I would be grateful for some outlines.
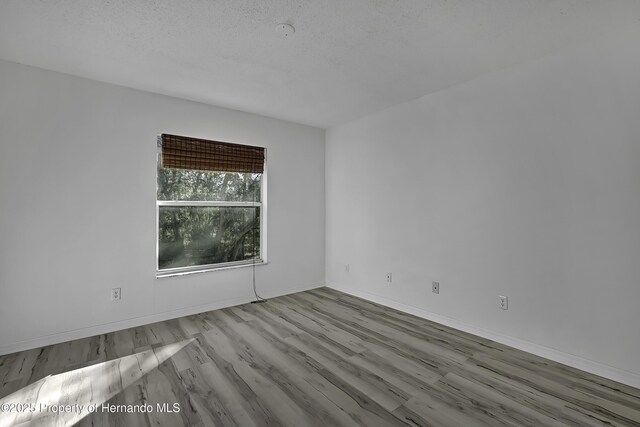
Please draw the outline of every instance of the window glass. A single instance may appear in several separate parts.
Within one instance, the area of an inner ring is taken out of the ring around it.
[[[215,172],[179,169],[167,169],[159,167],[158,171],[157,200],[206,201],[225,201],[260,202],[261,193],[260,189],[262,174],[223,172]]]
[[[159,269],[163,269],[224,263],[241,261],[259,257],[260,251],[260,207],[212,207],[190,206],[159,206],[159,242],[158,261]]]

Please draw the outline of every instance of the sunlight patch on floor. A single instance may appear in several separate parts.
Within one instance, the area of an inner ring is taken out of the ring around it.
[[[1,399],[0,406],[13,410],[5,411],[0,419],[0,427],[7,427],[23,424],[31,426],[72,426],[91,413],[90,407],[97,407],[100,411],[100,406],[146,375],[195,340],[193,338],[157,348],[153,348],[117,359],[58,374],[45,377]]]

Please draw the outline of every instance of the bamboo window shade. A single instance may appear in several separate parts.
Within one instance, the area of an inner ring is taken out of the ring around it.
[[[225,172],[252,173],[264,173],[265,152],[263,147],[259,147],[181,136],[166,134],[162,134],[159,140],[161,148],[161,164],[163,168],[168,168]]]

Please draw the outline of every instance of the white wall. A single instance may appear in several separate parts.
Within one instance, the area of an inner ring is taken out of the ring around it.
[[[156,136],[162,132],[264,146],[268,154],[268,265],[257,267],[257,286],[266,297],[324,285],[324,130],[106,84],[0,61],[0,354],[27,348],[252,300],[251,267],[162,279],[155,279],[155,212]],[[123,300],[114,304],[109,299],[111,287],[122,287]]]
[[[640,28],[635,26],[558,54],[497,72],[327,131],[326,172],[327,222],[327,285],[428,317],[632,384],[640,387],[640,42]],[[498,310],[498,294],[509,295],[509,311]],[[441,283],[441,295],[431,294],[430,285],[435,279]],[[385,283],[385,272],[393,272],[393,284]]]

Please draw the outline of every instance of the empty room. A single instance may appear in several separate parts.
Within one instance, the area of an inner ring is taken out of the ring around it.
[[[0,0],[0,427],[19,426],[640,426],[640,0]]]

